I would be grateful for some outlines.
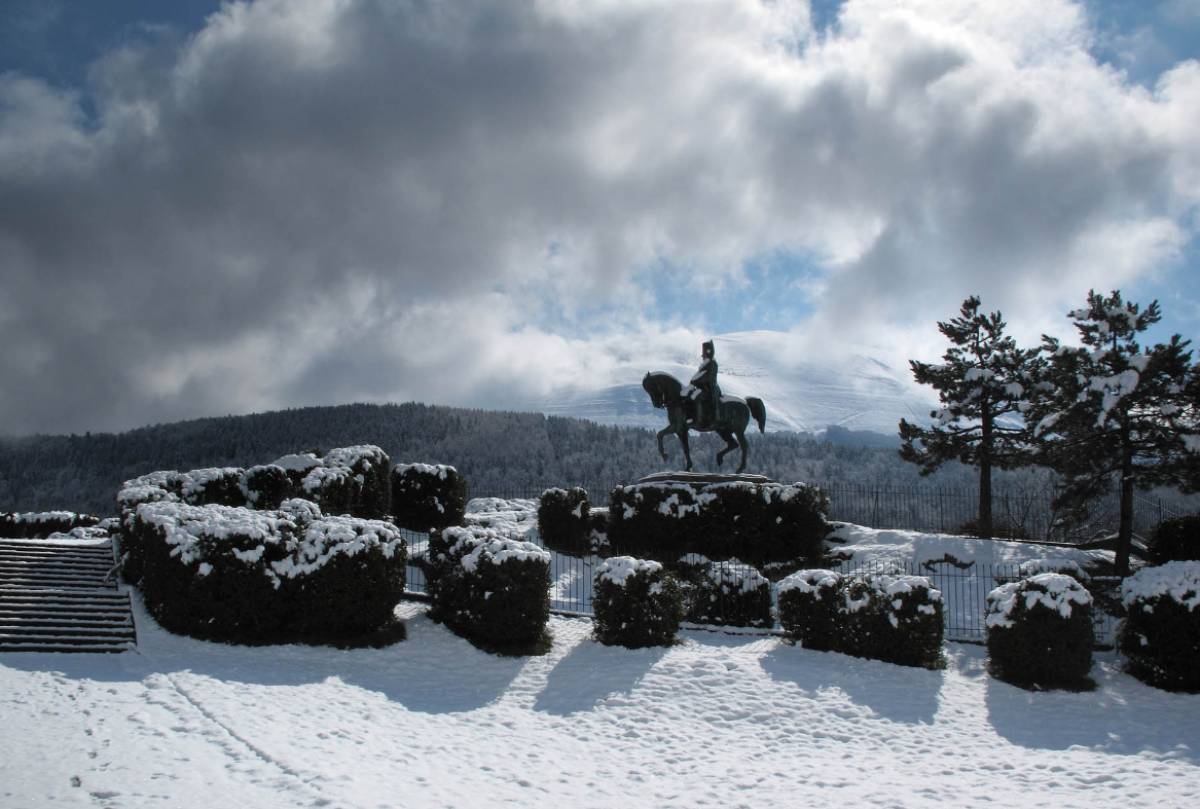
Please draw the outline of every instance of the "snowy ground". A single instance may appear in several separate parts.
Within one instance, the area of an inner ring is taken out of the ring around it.
[[[1119,671],[1112,653],[1097,655],[1094,693],[1028,693],[987,677],[981,647],[949,644],[946,671],[917,670],[787,646],[776,638],[687,631],[675,648],[632,651],[595,644],[586,620],[553,617],[554,649],[543,657],[501,658],[482,653],[424,617],[422,605],[405,604],[410,639],[386,649],[347,651],[300,647],[230,647],[173,636],[157,628],[139,608],[140,651],[113,656],[0,654],[0,807],[91,806],[133,807],[294,806],[374,807],[575,806],[589,807],[934,806],[1200,806],[1200,695],[1171,695],[1145,686]]]

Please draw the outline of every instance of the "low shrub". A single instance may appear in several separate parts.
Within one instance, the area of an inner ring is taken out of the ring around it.
[[[200,506],[207,505],[242,506],[246,505],[246,497],[243,491],[243,469],[232,467],[224,468],[204,468],[182,473],[178,479],[179,491],[183,501],[190,505]]]
[[[122,576],[128,583],[137,584],[141,579],[144,566],[143,532],[136,530],[135,520],[138,507],[143,504],[162,502],[180,502],[181,476],[174,472],[159,471],[126,481],[117,496],[119,527],[118,548],[121,554]]]
[[[629,486],[616,486],[610,494],[608,536],[611,546],[621,553],[663,562],[672,560],[687,552],[704,553],[698,546],[696,527],[699,510],[692,487],[682,484],[638,484]]]
[[[291,484],[291,491],[296,492],[302,491],[302,483],[304,479],[313,469],[323,465],[321,458],[313,452],[304,452],[302,453],[294,453],[282,456],[274,461],[269,465],[279,467],[285,471]]]
[[[1127,614],[1119,630],[1118,647],[1127,660],[1127,669],[1135,676],[1152,685],[1169,690],[1200,691],[1200,561],[1171,561],[1156,567],[1143,568],[1122,583],[1122,601]]]
[[[252,508],[263,509],[276,509],[284,501],[294,496],[296,488],[286,471],[281,466],[271,464],[251,467],[245,471],[240,486],[246,505]]]
[[[393,518],[398,525],[413,530],[422,531],[462,525],[467,499],[467,483],[453,466],[422,464],[400,464],[393,469],[391,477]]]
[[[427,585],[433,604],[432,615],[458,633],[485,646],[497,648],[526,647],[536,643],[544,636],[549,615],[550,553],[536,545],[502,537],[486,529],[469,530],[461,527],[448,527],[431,535],[427,566]]]
[[[598,641],[607,645],[620,645],[631,648],[668,645],[674,641],[683,613],[682,595],[678,583],[667,574],[661,563],[627,556],[606,558],[595,573],[593,584],[594,635]]]
[[[686,619],[698,623],[750,627],[769,627],[773,625],[771,609],[771,583],[755,568],[735,559],[706,563],[688,590]]]
[[[935,668],[941,666],[944,629],[942,596],[925,577],[901,575],[871,575],[861,579],[848,579],[840,607],[847,614],[846,651],[856,655],[902,665]]]
[[[217,505],[195,506],[165,500],[138,504],[129,529],[141,556],[141,585],[148,609],[167,630],[203,638],[244,642],[323,641],[377,630],[390,622],[404,588],[406,548],[397,528],[389,523],[346,517],[324,517],[314,503],[302,507],[290,500],[282,510],[263,511]]]
[[[837,650],[844,634],[842,605],[842,575],[835,571],[822,569],[799,570],[778,583],[777,592],[780,623],[789,638],[806,648],[823,651]]]
[[[831,570],[812,569],[797,571],[778,584],[779,619],[789,637],[806,648],[844,653],[908,666],[941,667],[944,630],[942,595],[926,577],[876,574],[863,577],[848,577]]]
[[[1151,564],[1159,565],[1174,561],[1193,561],[1200,560],[1200,513],[1163,520],[1155,529],[1148,544],[1148,557]]]
[[[326,453],[322,460],[324,467],[348,470],[355,482],[348,514],[369,519],[380,519],[390,514],[392,494],[390,457],[379,447],[374,445],[356,445],[333,449]]]
[[[381,518],[390,511],[391,493],[389,474],[390,460],[380,447],[372,445],[358,445],[330,450],[317,466],[311,467],[300,481],[298,492],[317,503],[325,513],[346,514],[367,518]],[[307,462],[306,455],[292,456],[294,465],[301,466]]]
[[[1088,687],[1094,641],[1092,617],[1092,596],[1075,578],[1059,573],[1042,573],[1020,581],[1004,584],[988,593],[985,620],[990,671],[997,678],[1023,687],[1080,689]]]
[[[618,551],[666,562],[691,551],[717,559],[739,558],[757,567],[801,558],[814,559],[820,555],[829,528],[824,516],[829,502],[819,488],[803,484],[785,485],[770,483],[733,482],[710,484],[695,491],[686,484],[652,483],[616,487],[610,495],[609,540]]]
[[[538,531],[544,545],[548,548],[568,555],[579,556],[589,555],[592,550],[590,509],[586,489],[575,487],[568,490],[557,488],[546,489],[540,497],[538,511]]]
[[[0,513],[0,537],[9,538],[46,538],[53,534],[69,534],[73,531],[94,528],[100,521],[99,517],[67,511],[50,511],[48,512],[10,512]]]

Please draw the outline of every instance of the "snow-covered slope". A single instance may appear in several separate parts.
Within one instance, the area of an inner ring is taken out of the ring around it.
[[[727,334],[714,338],[723,392],[738,396],[756,396],[764,400],[767,412],[767,429],[819,432],[831,425],[894,436],[900,417],[926,422],[934,403],[934,396],[923,397],[911,384],[907,367],[893,367],[865,354],[851,354],[843,359],[801,354],[794,337],[782,332],[756,331]],[[654,411],[640,384],[647,371],[665,371],[686,382],[695,371],[700,359],[684,346],[673,356],[644,356],[619,363],[613,377],[619,384],[556,394],[536,401],[533,407],[548,414],[584,418],[603,423],[657,427],[665,426],[664,414]]]

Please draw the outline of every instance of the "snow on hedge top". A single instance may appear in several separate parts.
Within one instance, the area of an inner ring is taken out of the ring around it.
[[[420,474],[438,478],[444,480],[448,478],[451,474],[457,474],[455,467],[446,465],[437,465],[421,463],[411,463],[407,464],[396,464],[395,471],[402,476],[410,471]]]
[[[196,469],[180,475],[182,485],[181,490],[182,495],[186,498],[202,493],[209,484],[229,478],[236,478],[240,480],[244,472],[242,468],[226,467],[224,468],[206,468]]]
[[[598,568],[595,575],[597,581],[609,582],[619,587],[625,587],[629,578],[641,574],[652,575],[664,569],[662,564],[656,561],[639,559],[629,556],[618,556],[605,559]]]
[[[487,538],[475,538],[473,548],[460,561],[461,568],[469,572],[474,572],[482,564],[501,565],[509,561],[525,562],[530,561],[538,562],[548,566],[552,555],[546,550],[535,544],[502,537],[489,537]]]
[[[318,492],[327,487],[337,485],[342,483],[354,474],[349,468],[337,466],[318,466],[311,469],[302,480],[301,486],[304,491],[311,494]]]
[[[273,461],[271,465],[279,466],[286,471],[303,472],[307,472],[313,468],[321,465],[321,461],[317,456],[312,453],[296,453],[285,455]]]
[[[933,587],[928,578],[922,576],[904,575],[878,574],[867,577],[868,581],[877,591],[890,598],[911,594],[918,594],[930,601],[942,601],[942,592]]]
[[[1132,576],[1125,579],[1122,584],[1122,601],[1126,608],[1132,607],[1138,602],[1148,602],[1158,598],[1173,600],[1191,611],[1200,606],[1200,561],[1172,561],[1159,566],[1143,568]],[[1153,608],[1146,603],[1147,610]]]
[[[531,499],[475,498],[467,504],[464,520],[467,526],[491,529],[500,535],[518,539],[524,538],[536,529],[538,501]]]
[[[389,558],[405,545],[400,530],[390,523],[346,517],[322,517],[309,521],[297,516],[302,512],[310,514],[315,510],[300,507],[298,501],[287,501],[293,505],[290,511],[265,511],[216,505],[194,506],[176,502],[142,503],[137,510],[138,518],[157,529],[164,542],[170,546],[170,554],[186,565],[196,565],[198,575],[211,575],[215,558],[229,555],[247,565],[258,566],[276,588],[282,579],[311,575],[337,556],[352,556],[375,547]],[[264,561],[268,548],[274,549],[270,556],[281,558]]]
[[[731,559],[727,561],[711,563],[707,566],[706,575],[710,582],[726,592],[741,593],[750,593],[764,587],[770,588],[770,581],[755,568],[737,559]]]
[[[1012,614],[1019,604],[1023,602],[1027,611],[1039,604],[1065,618],[1070,618],[1073,612],[1073,605],[1089,606],[1092,602],[1092,596],[1080,583],[1070,576],[1058,573],[1042,573],[1029,578],[1005,584],[992,590],[987,596],[987,611],[985,623],[988,628],[998,627],[1009,628],[1013,626]]]
[[[41,524],[53,522],[69,522],[74,520],[79,516],[75,512],[65,511],[50,511],[46,512],[10,512],[3,515],[5,520],[14,524]]]
[[[326,466],[333,466],[349,468],[357,466],[365,471],[388,463],[388,457],[382,449],[375,445],[355,445],[351,446],[332,449],[325,455],[323,461]]]
[[[836,588],[842,580],[842,575],[836,571],[824,569],[808,569],[797,571],[779,582],[776,589],[779,594],[794,590],[804,593],[817,593],[822,590],[827,590]]]

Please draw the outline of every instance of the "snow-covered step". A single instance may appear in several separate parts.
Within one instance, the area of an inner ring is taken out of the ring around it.
[[[118,652],[130,649],[136,644],[136,633],[128,594],[119,590],[113,574],[114,558],[111,543],[103,541],[35,540],[0,540],[0,652]]]

